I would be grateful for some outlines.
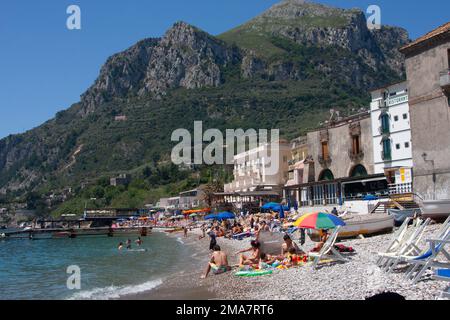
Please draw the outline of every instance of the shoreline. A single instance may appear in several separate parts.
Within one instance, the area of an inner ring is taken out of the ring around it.
[[[431,272],[426,274],[426,279],[414,285],[404,279],[404,271],[400,270],[388,274],[376,266],[377,252],[383,251],[392,238],[393,233],[364,238],[360,238],[343,241],[342,243],[355,249],[355,253],[347,256],[350,260],[345,263],[332,263],[315,270],[309,265],[283,270],[275,270],[272,275],[250,278],[244,278],[233,276],[236,270],[218,275],[211,274],[205,279],[199,279],[207,264],[210,253],[208,249],[209,241],[208,237],[198,241],[199,230],[190,231],[187,239],[183,238],[183,242],[193,250],[198,258],[199,265],[186,269],[183,274],[175,275],[153,290],[124,298],[122,299],[153,300],[167,299],[172,300],[205,300],[209,299],[232,300],[363,300],[376,294],[388,291],[397,293],[403,296],[408,300],[435,300],[447,286],[446,282],[428,281]],[[218,238],[217,242],[228,255],[230,265],[236,265],[239,259],[233,253],[249,246],[249,239],[240,241]],[[435,224],[427,227],[424,239],[431,238],[439,228],[441,224]],[[315,245],[308,239],[303,248],[310,249]],[[183,237],[182,233],[175,233],[167,236],[179,238]],[[426,245],[423,239],[421,248]]]

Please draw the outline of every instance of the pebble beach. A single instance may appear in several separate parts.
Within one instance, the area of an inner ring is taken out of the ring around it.
[[[188,288],[193,294],[190,299],[202,299],[265,300],[269,299],[280,300],[362,300],[382,292],[394,292],[404,297],[408,300],[435,300],[439,298],[442,291],[447,287],[446,283],[430,279],[431,271],[416,286],[405,279],[405,270],[400,269],[388,274],[376,266],[377,252],[382,252],[389,244],[394,234],[389,234],[343,241],[341,243],[354,249],[355,253],[345,254],[349,261],[344,263],[330,263],[322,265],[316,270],[310,265],[296,267],[285,270],[276,270],[270,275],[247,278],[234,276],[235,270],[219,275],[211,275],[206,279],[200,279],[210,255],[208,249],[209,242],[207,238],[198,241],[199,230],[193,230],[183,242],[188,246],[194,246],[199,255],[203,256],[201,265],[187,277],[179,277],[168,283],[168,287],[159,289],[159,292],[178,292]],[[221,238],[217,242],[228,255],[230,265],[236,265],[238,257],[233,254],[238,251],[249,247],[249,239],[240,241]],[[437,224],[427,227],[423,239],[433,238],[441,225]],[[303,248],[307,250],[313,248],[314,244],[308,238]],[[145,298],[156,298],[160,295],[157,290],[150,295]],[[181,237],[181,233],[170,236]],[[426,246],[425,240],[423,240],[421,246]],[[178,299],[176,294],[170,298]],[[182,298],[187,299],[185,294]]]

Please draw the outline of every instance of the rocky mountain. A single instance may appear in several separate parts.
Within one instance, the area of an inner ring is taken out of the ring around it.
[[[330,108],[338,108],[345,112],[368,104],[368,88],[404,78],[403,59],[396,49],[408,42],[407,32],[401,28],[384,26],[379,30],[368,30],[363,12],[356,9],[346,10],[298,0],[285,0],[248,22],[218,36],[213,36],[184,22],[178,22],[161,38],[152,38],[140,41],[130,48],[109,58],[101,69],[98,79],[81,97],[80,101],[39,127],[22,134],[0,139],[0,193],[19,195],[31,190],[43,192],[91,181],[102,175],[108,176],[123,171],[132,171],[158,157],[164,159],[174,144],[170,140],[171,132],[177,128],[191,128],[194,120],[204,120],[204,127],[225,128],[281,128],[283,137],[293,138],[322,121]]]
[[[96,82],[82,97],[81,101],[84,107],[84,114],[94,111],[95,107],[116,98],[124,98],[133,94],[142,96],[150,93],[159,96],[165,94],[168,90],[180,87],[192,89],[208,86],[219,86],[223,81],[222,68],[239,63],[241,58],[239,50],[235,47],[231,47],[210,35],[184,22],[177,22],[165,35],[162,39],[150,39],[141,41],[129,49],[110,58],[103,67]]]

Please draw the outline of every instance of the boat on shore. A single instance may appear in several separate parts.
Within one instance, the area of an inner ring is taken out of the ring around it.
[[[423,200],[422,203],[422,216],[425,218],[429,218],[438,222],[444,221],[450,214],[450,199],[445,199],[447,200]]]
[[[407,209],[403,210],[395,209],[388,209],[388,214],[393,216],[394,218],[394,223],[396,227],[400,226],[405,220],[405,219],[409,217],[413,217],[421,214],[421,210],[419,209]]]
[[[370,236],[393,232],[394,224],[394,216],[390,215],[382,214],[368,214],[366,215],[352,215],[342,218],[346,224],[346,225],[342,227],[338,235],[338,239],[345,239],[354,238],[360,236]],[[312,230],[309,234],[310,238],[314,241],[319,241],[319,234],[317,230]]]

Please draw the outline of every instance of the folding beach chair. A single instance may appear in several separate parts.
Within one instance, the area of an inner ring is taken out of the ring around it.
[[[318,264],[323,258],[332,258],[333,260],[345,262],[349,260],[347,259],[343,256],[342,256],[340,252],[334,248],[339,232],[341,228],[340,226],[339,226],[335,228],[333,232],[329,237],[319,252],[311,252],[307,255],[314,258],[313,268],[317,270]]]
[[[442,281],[450,282],[450,269],[438,269],[433,277],[433,279],[437,280]],[[446,290],[442,292],[441,297],[441,298],[445,298],[450,299],[450,285]]]
[[[410,222],[412,219],[411,217],[407,217],[404,221],[403,223],[394,235],[392,240],[388,247],[387,248],[384,253],[378,253],[379,257],[376,263],[377,265],[381,267],[382,266],[384,261],[385,261],[385,257],[381,256],[384,254],[392,254],[398,252],[401,248],[406,240],[408,231],[408,227]]]
[[[447,229],[444,235],[438,239],[430,239],[426,241],[429,243],[429,249],[421,255],[416,257],[401,257],[400,261],[404,261],[412,265],[410,269],[405,276],[408,280],[412,280],[413,284],[417,283],[425,272],[430,268],[450,268],[450,253],[446,250],[446,246],[450,246],[450,228]],[[446,259],[444,260],[438,260],[440,255]]]
[[[396,268],[398,264],[401,260],[401,257],[410,256],[418,256],[422,251],[418,246],[423,237],[426,227],[431,223],[431,219],[428,219],[423,222],[416,228],[412,234],[398,251],[390,254],[381,254],[381,256],[385,258],[386,261],[383,268],[386,272],[390,272]]]

